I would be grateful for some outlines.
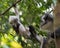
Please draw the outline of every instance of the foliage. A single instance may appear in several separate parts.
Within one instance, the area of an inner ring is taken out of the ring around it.
[[[34,25],[35,28],[37,32],[38,33],[45,36],[46,35],[45,31],[40,31],[39,28],[40,22],[40,18],[47,9],[50,10],[49,7],[50,9],[52,2],[53,4],[52,0],[21,0],[18,4],[17,6],[20,13],[20,19],[23,24],[28,26],[29,25],[31,24]],[[15,31],[12,29],[11,25],[10,25],[8,20],[9,16],[14,15],[15,15],[12,7],[10,10],[3,15],[0,15],[0,48],[39,48],[39,43],[33,40],[31,41],[32,40],[25,41],[27,40],[23,38],[25,37],[23,37],[16,35]],[[2,14],[6,9],[7,11],[7,7],[8,8],[16,1],[14,0],[0,0],[0,14]],[[34,41],[34,42],[33,43],[33,41]]]

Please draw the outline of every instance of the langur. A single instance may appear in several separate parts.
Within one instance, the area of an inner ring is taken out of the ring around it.
[[[56,38],[56,39],[59,39],[60,38],[60,28],[55,29],[55,31],[53,31],[53,26],[50,25],[54,23],[54,17],[51,16],[50,14],[47,14],[47,13],[44,16],[42,16],[41,20],[42,20],[41,27],[42,29],[48,30],[47,32],[49,32],[47,33],[48,36],[47,36],[49,42],[50,39],[51,41],[54,40]],[[52,27],[52,30],[51,27]],[[49,27],[48,26],[49,26]],[[49,30],[48,30],[49,29]],[[51,39],[52,38],[52,39]]]
[[[45,43],[43,44],[47,46],[43,46],[48,48],[48,45],[51,39],[51,34],[53,31],[53,16],[49,13],[45,13],[41,18],[41,22],[42,20],[40,27],[41,29],[46,30],[47,30],[47,38],[45,42],[44,40]]]

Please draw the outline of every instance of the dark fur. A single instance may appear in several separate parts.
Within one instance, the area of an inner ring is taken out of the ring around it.
[[[54,31],[56,32],[51,33],[51,36],[53,39],[55,34],[56,38],[60,38],[60,28],[59,28]]]
[[[29,27],[29,31],[30,31],[32,37],[35,37],[37,33],[36,34],[35,28],[31,25],[27,26]]]
[[[53,22],[53,17],[50,16],[53,16],[47,13],[45,13],[45,15],[43,19],[45,22],[41,22],[44,23],[40,26],[43,26],[49,22],[51,22],[49,21]],[[42,17],[43,17],[43,16],[42,15]]]
[[[15,28],[14,24],[13,27],[14,31],[15,30],[18,35],[19,33],[19,28],[20,24],[18,23]]]

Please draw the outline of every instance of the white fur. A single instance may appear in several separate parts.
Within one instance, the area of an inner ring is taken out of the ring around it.
[[[25,28],[27,32],[27,34],[30,38],[31,33],[29,32],[29,28],[26,26]]]
[[[25,28],[20,22],[19,31],[24,32],[27,30]]]
[[[43,36],[42,35],[38,36],[40,35],[36,35],[36,37],[41,43],[40,48],[44,47],[43,46]]]
[[[15,19],[19,19],[18,20],[20,19],[16,16],[9,16],[9,22],[11,22]]]
[[[22,23],[18,20],[19,25],[20,23],[19,29],[19,33],[22,35],[26,35],[30,36],[30,34],[29,29],[24,27]],[[19,19],[18,18],[17,16],[10,16],[9,18],[9,22],[11,22],[15,19]],[[11,24],[16,26],[16,23],[12,22],[14,23]]]
[[[36,38],[40,41],[44,40],[43,39],[42,35],[38,36],[40,35],[36,35]]]

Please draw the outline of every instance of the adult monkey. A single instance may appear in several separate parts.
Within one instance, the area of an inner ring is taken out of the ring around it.
[[[47,30],[47,36],[48,34],[47,39],[47,43],[44,43],[47,45],[44,47],[48,47],[49,42],[50,44],[51,39],[54,40],[50,37],[54,37],[53,33],[54,35],[53,30],[53,25],[54,19],[53,15],[52,15],[48,12],[46,13],[41,17],[41,22],[42,20],[40,27],[41,29],[46,30]]]
[[[53,18],[52,18],[47,14],[48,16],[46,17],[46,13],[44,17],[42,16],[42,21],[43,21],[41,27],[42,29],[48,30],[48,37],[50,37],[53,38],[55,40],[56,46],[57,48],[60,48],[60,45],[59,44],[60,44],[60,23],[59,20],[60,20],[60,16],[59,15],[60,15],[60,11],[57,8],[60,8],[59,6],[58,6],[59,4],[56,5],[54,13],[56,15],[54,16],[54,22],[53,22]],[[49,18],[48,17],[49,16]],[[49,32],[49,31],[51,31]],[[59,0],[58,0],[59,1]],[[59,3],[59,2],[58,3]],[[57,10],[56,9],[57,9]],[[52,29],[51,29],[52,28]],[[50,39],[50,38],[49,39]],[[49,40],[48,41],[49,41]]]

